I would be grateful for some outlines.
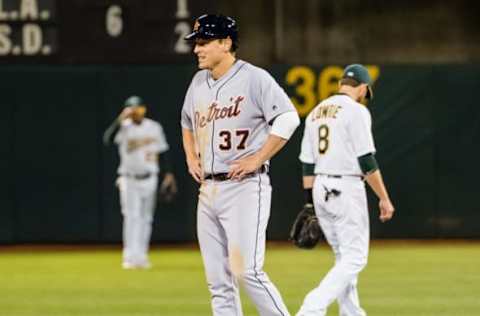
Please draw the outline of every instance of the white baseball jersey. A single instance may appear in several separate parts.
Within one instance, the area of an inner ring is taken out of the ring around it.
[[[375,148],[373,138],[371,131],[371,117],[367,108],[346,95],[338,94],[324,100],[312,110],[305,120],[305,129],[302,141],[300,159],[304,163],[315,164],[315,174],[344,175],[363,175],[358,162],[358,157],[366,154],[375,152]]]
[[[158,123],[145,117],[139,125],[135,124],[131,119],[124,120],[121,125],[120,129],[115,136],[115,143],[118,144],[120,159],[120,165],[118,169],[118,174],[134,174],[159,173],[158,160],[158,154],[167,151],[169,148],[162,126]]]
[[[362,172],[357,157],[376,152],[371,131],[371,117],[367,108],[346,95],[340,94],[328,98],[315,107],[306,119],[300,158],[303,163],[315,164],[315,178],[312,191],[315,211],[324,234],[335,255],[335,265],[325,276],[318,286],[308,293],[296,316],[326,316],[328,308],[333,301],[338,300],[340,315],[351,315],[366,316],[365,312],[360,305],[357,287],[358,275],[367,264],[369,241],[369,218],[365,185],[360,177],[329,177],[329,175],[346,175],[361,176]],[[337,194],[332,195],[335,189]]]
[[[197,150],[200,155],[205,173],[211,174],[228,172],[230,162],[258,151],[263,146],[269,135],[271,121],[280,114],[291,111],[296,111],[290,100],[284,91],[268,72],[244,61],[238,60],[218,81],[212,78],[209,71],[205,70],[199,71],[193,78],[186,95],[182,111],[181,123],[182,127],[193,131],[196,139]]]

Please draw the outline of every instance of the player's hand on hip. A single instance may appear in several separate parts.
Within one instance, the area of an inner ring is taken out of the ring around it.
[[[263,162],[259,159],[257,155],[254,154],[234,161],[230,165],[230,170],[228,176],[229,178],[234,179],[240,180],[248,174],[257,171],[261,166]]]
[[[198,157],[194,157],[196,158],[187,159],[187,163],[189,174],[193,177],[196,182],[201,183],[202,181],[203,175],[203,171],[201,165],[200,159]]]
[[[385,222],[391,219],[393,216],[395,210],[393,205],[390,200],[380,200],[379,202],[380,216],[380,220],[383,222]]]

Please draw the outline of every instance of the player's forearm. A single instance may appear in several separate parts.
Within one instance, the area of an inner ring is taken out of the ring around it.
[[[366,182],[367,182],[377,196],[380,200],[390,200],[388,193],[384,184],[383,179],[381,173],[379,169],[377,169],[377,170],[370,174],[365,177]]]
[[[113,138],[117,131],[119,130],[121,121],[120,121],[117,117],[105,131],[103,135],[103,142],[105,146],[110,145],[113,140]]]
[[[166,173],[171,173],[173,169],[169,151],[165,151],[167,152],[160,153],[159,156],[159,162],[161,170]]]
[[[315,176],[303,176],[303,188],[306,189],[311,189],[313,188],[313,184],[314,182]]]
[[[313,204],[313,193],[312,191],[315,178],[314,172],[315,164],[313,164],[302,162],[303,183],[305,204]]]
[[[314,178],[315,180],[315,176],[311,175],[304,175],[303,177],[304,199],[304,203],[313,205],[313,191],[312,193]]]
[[[287,140],[281,137],[271,134],[270,134],[266,142],[259,152],[256,155],[260,165],[264,164],[266,161],[270,159],[284,147],[287,142]]]
[[[306,189],[312,189],[315,177],[314,171],[315,167],[315,163],[307,163],[302,161],[302,166],[303,184],[303,188]]]
[[[197,159],[199,157],[198,156],[195,149],[195,139],[192,131],[188,129],[184,128],[182,128],[182,133],[184,152],[185,150],[186,159],[189,160]]]
[[[280,114],[274,121],[272,127],[271,132],[266,142],[258,154],[258,158],[261,164],[270,159],[282,148],[284,147],[288,140],[292,135],[300,123],[298,115],[295,111]]]
[[[202,165],[196,150],[196,144],[193,132],[188,129],[182,128],[183,145],[186,157],[186,160],[189,172],[194,179],[198,183],[202,182],[204,172],[203,171]]]

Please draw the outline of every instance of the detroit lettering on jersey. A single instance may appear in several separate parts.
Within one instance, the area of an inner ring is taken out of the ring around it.
[[[270,134],[270,123],[277,116],[288,111],[296,111],[288,96],[268,72],[260,68],[238,59],[229,70],[220,78],[214,81],[208,70],[200,70],[194,76],[187,92],[182,110],[181,123],[182,127],[191,130],[195,137],[197,150],[205,173],[221,173],[229,171],[231,162],[254,153],[261,149]]]
[[[230,99],[233,103],[230,105],[220,107],[217,101],[214,101],[211,106],[208,107],[207,115],[202,115],[200,111],[195,111],[195,122],[197,128],[203,128],[207,126],[207,124],[214,120],[236,117],[241,114],[240,103],[246,98],[243,96],[238,96],[236,97],[231,97]]]

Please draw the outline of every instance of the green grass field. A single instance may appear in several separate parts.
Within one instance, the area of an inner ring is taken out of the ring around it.
[[[209,295],[204,278],[200,255],[195,247],[166,248],[158,247],[152,251],[153,269],[146,271],[125,271],[120,268],[120,249],[98,247],[65,249],[2,247],[0,251],[0,316],[67,316],[72,315],[107,316],[154,316],[193,316],[210,315]],[[480,315],[480,242],[373,242],[369,264],[360,276],[360,299],[369,315],[436,316]],[[319,282],[332,263],[332,257],[326,245],[311,251],[298,250],[288,245],[272,245],[268,247],[265,269],[280,290],[292,314],[296,312],[305,294]],[[247,298],[243,295],[244,315],[258,315]],[[335,304],[327,315],[338,315]]]

